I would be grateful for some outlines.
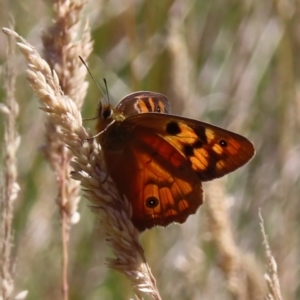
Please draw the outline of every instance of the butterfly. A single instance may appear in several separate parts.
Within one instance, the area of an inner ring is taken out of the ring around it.
[[[101,144],[108,172],[114,181],[121,195],[125,195],[131,204],[132,208],[132,221],[135,227],[140,231],[157,226],[166,226],[173,222],[181,223],[185,222],[189,215],[194,214],[203,201],[202,182],[221,177],[241,167],[251,159],[255,152],[253,144],[245,137],[218,127],[192,119],[170,114],[170,104],[167,98],[163,94],[145,91],[140,91],[125,96],[116,107],[112,108],[109,104],[105,105],[99,104],[96,129],[98,133],[97,140]]]

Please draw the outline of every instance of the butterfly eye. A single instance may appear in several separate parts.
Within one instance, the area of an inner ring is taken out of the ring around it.
[[[110,108],[106,108],[103,112],[102,115],[103,119],[105,119],[109,118],[112,114],[112,110]]]
[[[229,144],[224,140],[220,140],[219,143],[219,144],[221,147],[225,147]]]
[[[149,208],[155,208],[157,205],[158,207],[159,201],[156,197],[151,196],[153,197],[149,197],[146,201],[146,206]]]

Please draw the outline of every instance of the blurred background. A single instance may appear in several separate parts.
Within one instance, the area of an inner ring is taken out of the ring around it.
[[[174,0],[160,1],[133,0],[121,1],[88,0],[82,19],[89,18],[94,42],[94,49],[88,61],[92,73],[101,85],[103,76],[107,79],[111,102],[115,104],[128,93],[140,90],[149,90],[165,94],[171,102],[173,113],[211,123],[246,136],[256,146],[256,156],[249,164],[217,182],[218,188],[222,185],[222,196],[228,209],[235,243],[250,266],[258,281],[263,281],[267,263],[259,222],[258,212],[260,207],[272,252],[278,265],[278,274],[284,299],[300,299],[300,227],[300,187],[299,183],[300,163],[300,91],[299,87],[300,71],[300,1],[215,0],[211,1]],[[42,144],[44,131],[44,115],[26,79],[24,60],[17,49],[15,60],[17,76],[16,97],[21,108],[17,126],[21,136],[21,143],[18,153],[18,168],[21,190],[15,205],[13,254],[16,259],[15,291],[30,290],[27,299],[60,299],[61,273],[61,242],[59,216],[55,203],[56,189],[54,174],[39,151]],[[166,228],[156,228],[141,234],[141,243],[163,299],[236,299],[227,289],[226,277],[220,265],[221,257],[211,232],[205,204],[183,225],[172,225]],[[105,257],[110,255],[103,238],[97,217],[91,213],[86,199],[82,199],[79,206],[80,222],[72,227],[70,243],[70,266],[69,271],[70,299],[128,299],[133,296],[132,287],[124,275],[106,268]],[[51,1],[18,1],[0,0],[0,26],[8,26],[11,15],[15,20],[15,29],[42,53],[41,33],[50,25],[53,11]],[[90,85],[83,109],[83,117],[94,117],[101,94],[89,77]],[[0,62],[5,63],[6,36],[0,33]],[[206,193],[215,188],[213,183],[203,187]],[[0,91],[1,99],[6,96],[1,83]],[[1,130],[4,118],[0,115]],[[0,136],[3,141],[3,129]]]

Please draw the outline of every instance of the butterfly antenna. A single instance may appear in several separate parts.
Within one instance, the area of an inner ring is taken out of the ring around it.
[[[102,89],[96,81],[93,76],[88,67],[86,63],[80,55],[79,58],[83,64],[86,68],[89,74],[96,85],[101,92],[101,93],[108,102],[108,100],[107,95],[104,93]],[[106,85],[106,89],[107,91],[107,87]]]
[[[105,85],[107,98],[108,104],[110,104],[109,101],[110,103],[109,99],[110,101],[109,96],[108,88],[106,78],[103,78],[104,83]]]

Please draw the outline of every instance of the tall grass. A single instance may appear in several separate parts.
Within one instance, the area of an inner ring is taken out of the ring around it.
[[[244,135],[254,142],[257,154],[248,165],[227,177],[205,185],[206,203],[183,225],[172,225],[166,228],[155,228],[142,234],[140,240],[162,299],[254,299],[277,298],[272,288],[279,278],[282,299],[298,299],[300,295],[299,274],[299,185],[300,154],[299,149],[299,52],[300,44],[297,32],[299,25],[297,4],[286,1],[178,1],[126,1],[121,5],[115,1],[88,1],[78,18],[76,5],[69,8],[71,14],[65,15],[57,8],[66,5],[64,1],[47,3],[28,0],[22,4],[1,0],[1,26],[8,26],[9,13],[15,16],[17,32],[37,48],[57,72],[63,91],[81,107],[75,98],[84,99],[85,71],[77,60],[69,59],[70,51],[87,57],[91,49],[85,20],[89,19],[94,48],[88,62],[93,74],[108,81],[110,97],[115,105],[125,94],[138,90],[150,90],[165,93],[171,101],[174,113],[216,124]],[[50,146],[41,148],[44,143],[53,140],[49,136],[49,126],[45,127],[45,113],[41,111],[24,75],[24,59],[18,51],[13,59],[17,73],[16,96],[20,109],[18,124],[21,140],[17,158],[18,181],[20,185],[20,192],[14,205],[12,234],[14,238],[9,259],[16,263],[12,278],[14,287],[13,294],[25,290],[29,291],[27,299],[62,299],[61,261],[62,257],[60,229],[62,220],[61,211],[54,202],[58,194],[57,182],[61,182],[44,161],[42,153],[54,154]],[[69,261],[68,268],[69,299],[128,299],[134,293],[127,278],[106,267],[105,256],[115,257],[105,245],[107,231],[91,211],[84,199],[79,205],[80,221],[72,226],[68,245]],[[82,111],[83,117],[94,117],[100,94],[95,85],[91,84]],[[266,242],[260,231],[259,207],[264,220],[264,225],[271,251],[265,249]],[[5,49],[5,35],[1,34],[0,61],[6,64]],[[65,188],[75,192],[76,204],[78,197],[76,184],[70,178]],[[58,24],[68,37],[59,41]],[[64,166],[64,176],[69,176],[69,167]],[[55,61],[59,52],[63,65]],[[4,98],[5,91],[3,87],[0,95]],[[59,18],[66,23],[55,23]],[[4,148],[8,143],[2,138]],[[91,122],[84,126],[94,127]]]

